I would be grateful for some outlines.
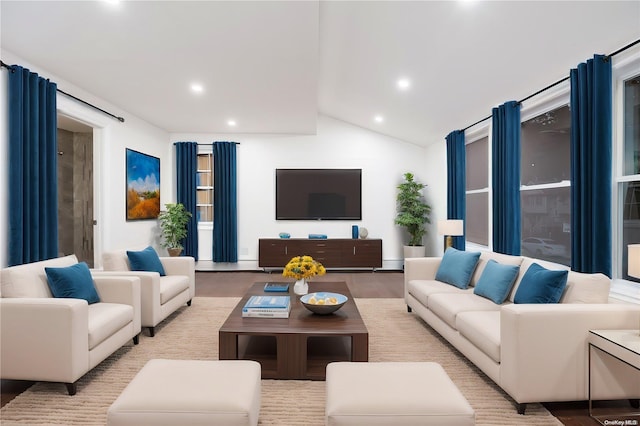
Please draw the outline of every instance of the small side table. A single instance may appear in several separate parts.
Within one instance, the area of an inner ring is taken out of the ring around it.
[[[593,415],[592,408],[592,392],[591,385],[592,361],[591,359],[593,350],[598,350],[616,359],[634,369],[640,371],[640,333],[638,329],[632,330],[590,330],[588,338],[589,348],[589,354],[588,397],[589,415],[601,424],[614,424],[609,421],[602,422],[598,417]],[[620,417],[640,416],[640,410],[635,412],[619,414]]]

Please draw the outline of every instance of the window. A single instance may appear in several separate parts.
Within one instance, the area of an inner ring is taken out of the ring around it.
[[[489,246],[489,175],[488,158],[489,136],[484,136],[466,144],[465,148],[466,154],[466,218],[465,222],[466,232],[466,241],[484,246]]]
[[[522,122],[521,129],[521,209],[522,237],[521,254],[555,262],[570,265],[571,243],[570,229],[571,223],[570,192],[570,135],[571,123],[570,108],[566,103],[538,114]]]
[[[213,170],[212,153],[207,153],[199,152],[197,158],[197,178],[196,197],[197,219],[198,222],[213,222]]]

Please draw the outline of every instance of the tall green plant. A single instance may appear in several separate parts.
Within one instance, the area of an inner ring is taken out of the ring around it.
[[[166,248],[178,248],[182,249],[181,241],[187,236],[187,225],[192,215],[189,211],[186,210],[184,205],[180,203],[169,203],[165,205],[166,211],[161,211],[158,217],[160,225],[162,240],[161,245]]]
[[[431,207],[425,202],[421,192],[427,185],[414,181],[414,177],[412,173],[405,173],[404,176],[405,181],[397,186],[399,191],[397,195],[397,215],[394,223],[405,228],[410,237],[408,246],[418,246],[422,245],[422,239],[426,232],[425,223],[430,223],[430,217]]]

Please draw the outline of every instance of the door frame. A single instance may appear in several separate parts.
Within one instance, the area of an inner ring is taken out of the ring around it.
[[[104,234],[104,216],[102,208],[105,204],[103,198],[105,193],[102,169],[102,162],[104,158],[105,141],[109,126],[113,125],[113,120],[96,111],[94,111],[59,93],[57,95],[57,112],[62,115],[87,125],[93,128],[93,199],[94,225],[93,229],[94,247],[94,268],[98,269],[102,267],[102,258]]]

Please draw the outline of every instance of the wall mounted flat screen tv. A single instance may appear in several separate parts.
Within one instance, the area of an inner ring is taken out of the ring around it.
[[[362,216],[361,211],[361,169],[276,169],[276,220],[361,220]]]

